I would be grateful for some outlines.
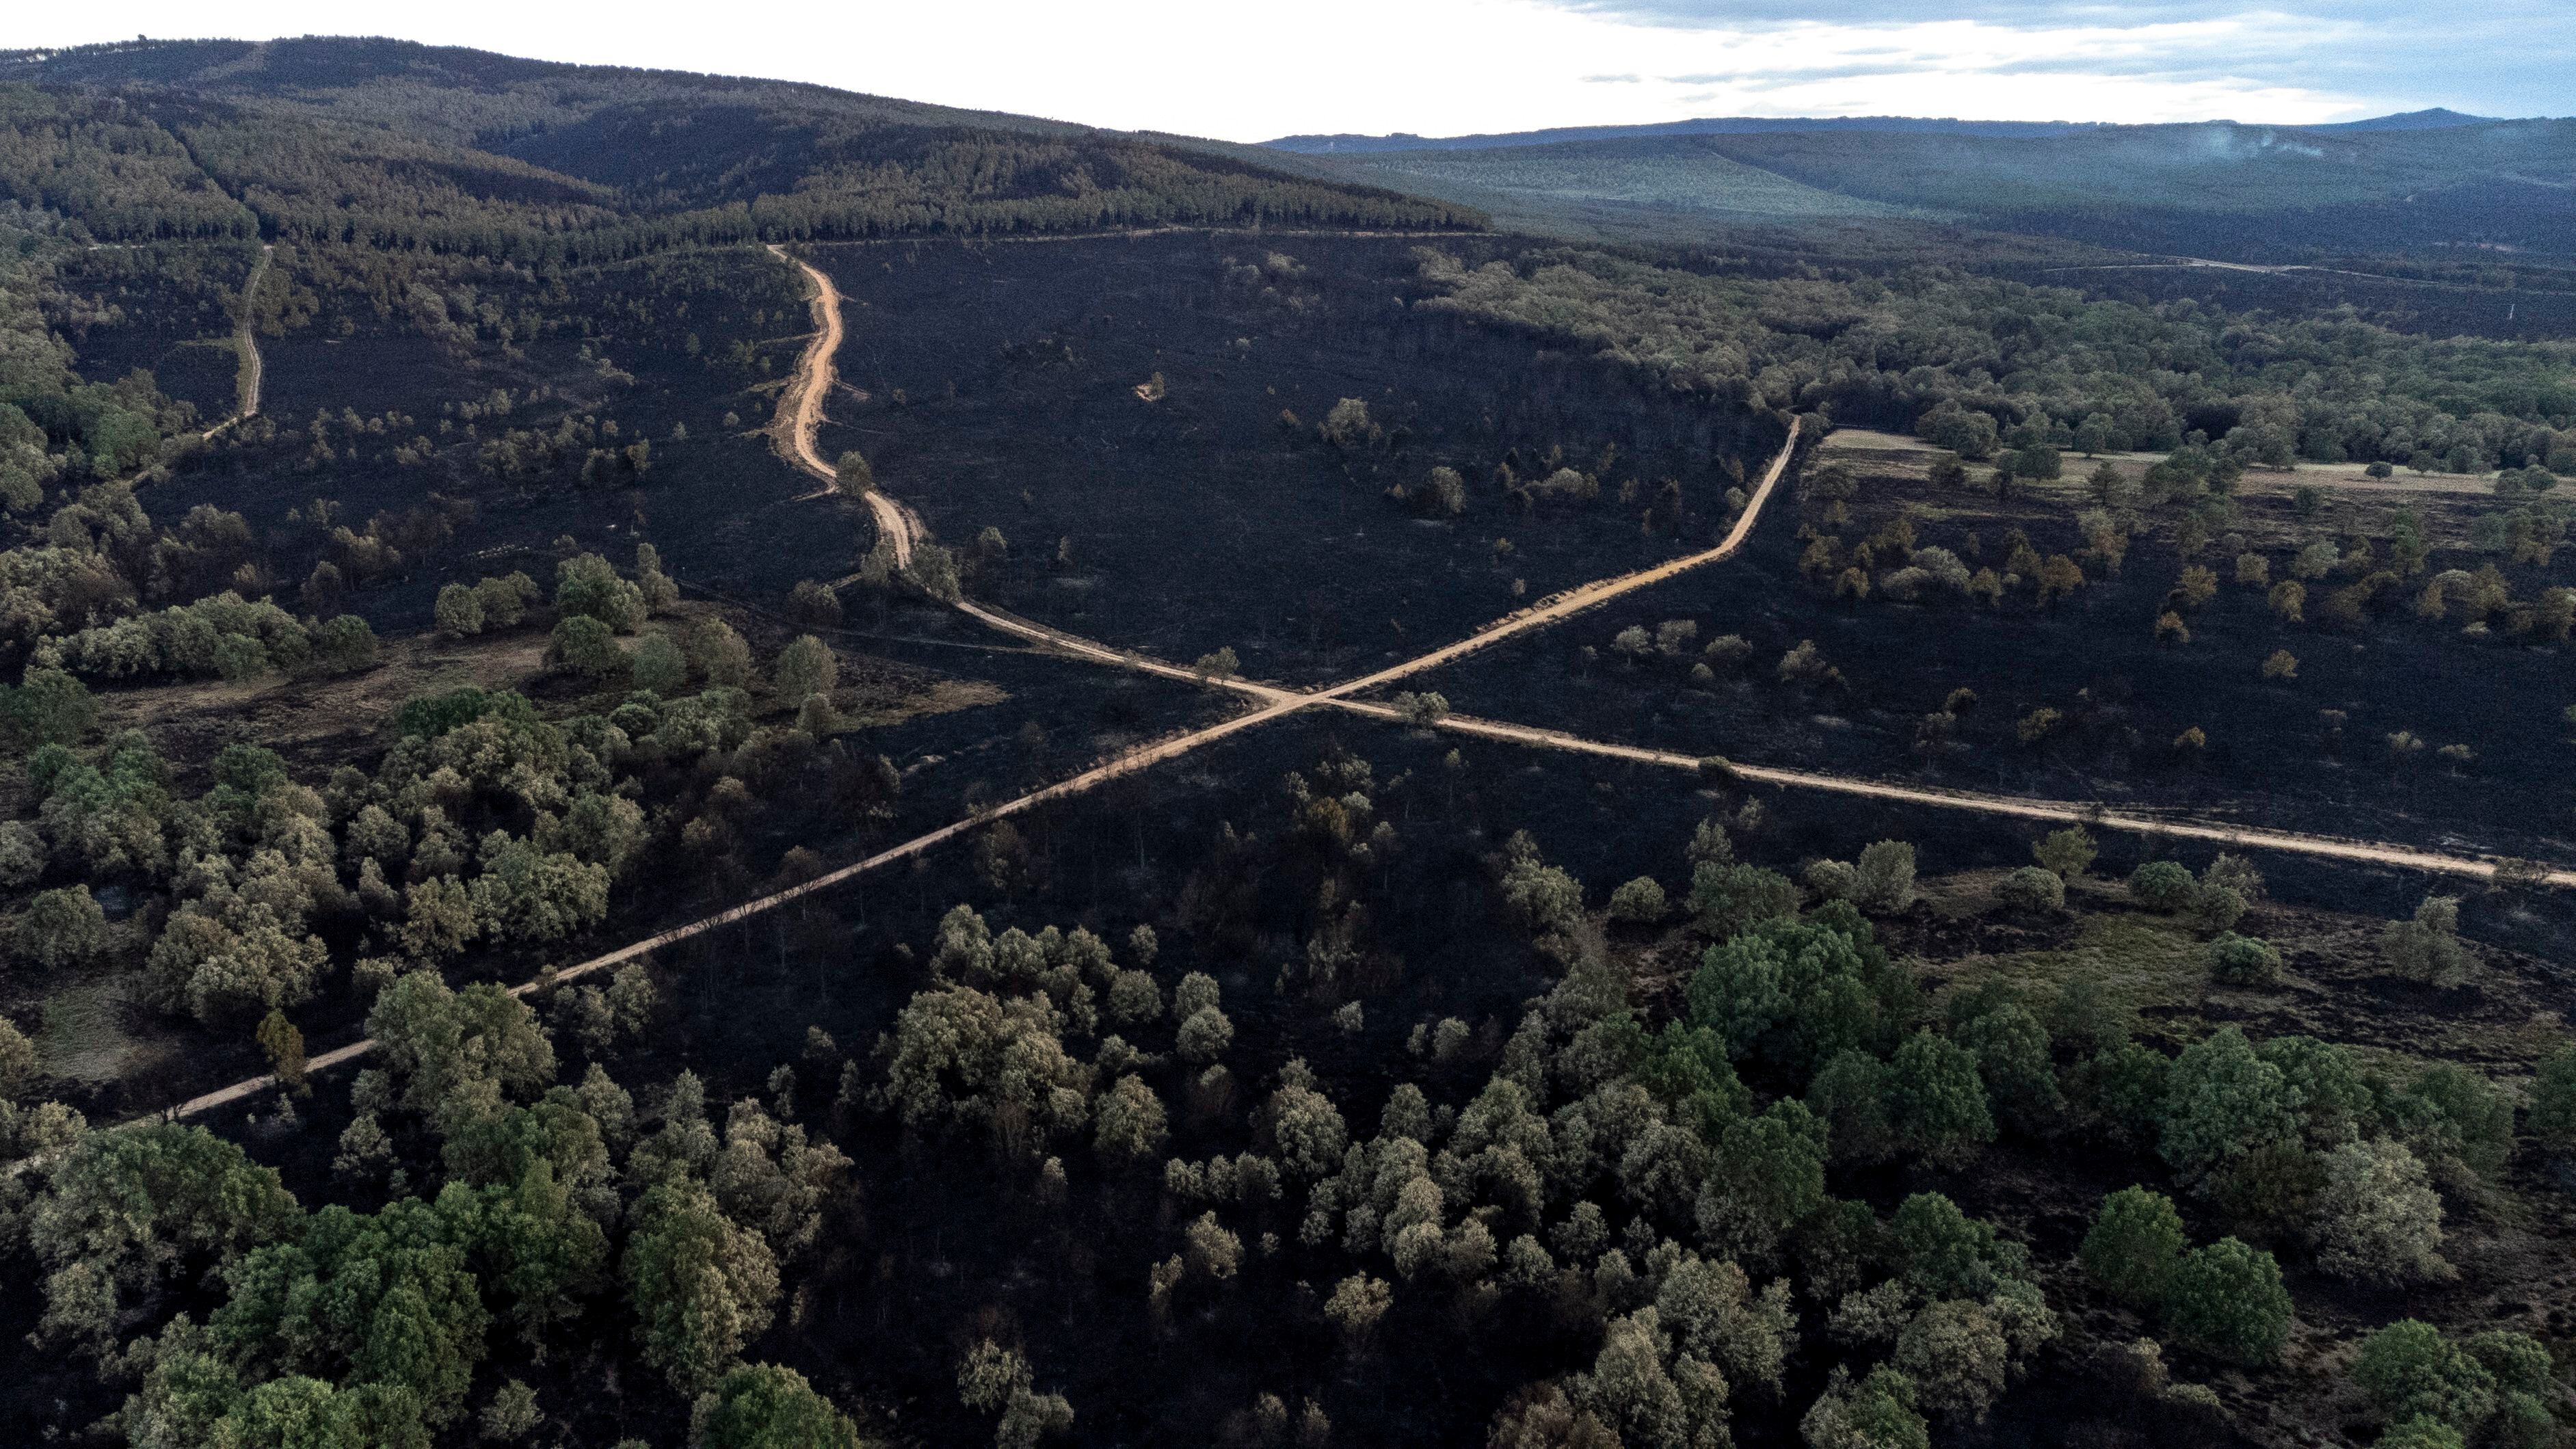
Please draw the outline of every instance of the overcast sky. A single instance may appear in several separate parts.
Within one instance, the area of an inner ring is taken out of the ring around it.
[[[835,3],[562,5],[524,0],[445,0],[352,8],[342,0],[245,0],[228,6],[106,0],[82,6],[18,6],[0,26],[0,47],[204,33],[210,20],[245,38],[364,30],[558,60],[688,69],[801,80],[911,99],[1249,141],[1302,132],[1450,134],[1722,116],[1905,114],[1992,119],[2330,121],[2438,105],[2494,116],[2575,112],[2576,0],[2277,0],[2256,6],[2224,0],[1877,0],[1184,0],[839,0]]]

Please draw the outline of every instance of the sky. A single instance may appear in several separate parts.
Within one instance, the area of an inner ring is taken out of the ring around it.
[[[722,8],[649,0],[613,5],[464,0],[349,7],[344,0],[247,0],[217,8],[159,0],[105,0],[71,9],[22,7],[0,26],[0,48],[204,34],[212,17],[238,38],[367,32],[563,61],[694,70],[805,81],[906,99],[1244,141],[1315,132],[1455,134],[1734,116],[1903,115],[2022,120],[2324,122],[2437,106],[2491,116],[2576,112],[2565,78],[2576,63],[2576,4],[2568,0],[2268,0],[1877,0],[1303,0],[1255,5],[1239,0],[836,0]]]

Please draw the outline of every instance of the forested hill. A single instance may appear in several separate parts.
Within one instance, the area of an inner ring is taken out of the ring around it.
[[[100,242],[227,237],[454,252],[519,260],[598,261],[676,244],[855,238],[912,232],[999,233],[1181,224],[1470,227],[1483,221],[1472,209],[1296,175],[1166,142],[1023,117],[962,111],[778,82],[556,64],[388,40],[313,38],[274,42],[156,41],[0,55],[0,200],[76,222]]]

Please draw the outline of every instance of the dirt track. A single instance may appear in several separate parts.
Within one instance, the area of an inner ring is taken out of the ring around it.
[[[2493,861],[2342,838],[2232,826],[2193,820],[2106,810],[2087,803],[1936,789],[1837,775],[1726,762],[1726,772],[1745,781],[1787,788],[1810,789],[2055,823],[2193,839],[2234,846],[2398,866],[2434,873],[2485,878],[2493,876]],[[1552,730],[1452,715],[1439,720],[1434,727],[1459,734],[1697,771],[1706,763],[1701,757],[1582,738]],[[1390,721],[1402,720],[1392,705],[1336,699],[1334,707]],[[2550,868],[2540,878],[2553,886],[2576,887],[2576,870]]]
[[[837,487],[837,471],[822,458],[815,444],[825,401],[837,375],[834,360],[844,335],[838,291],[826,273],[788,254],[783,247],[772,243],[767,250],[803,273],[815,292],[810,305],[817,329],[800,358],[794,381],[783,394],[770,432],[785,457],[824,484],[806,497],[819,497]],[[908,567],[918,522],[899,504],[873,488],[866,497],[882,535],[891,540],[897,567]]]

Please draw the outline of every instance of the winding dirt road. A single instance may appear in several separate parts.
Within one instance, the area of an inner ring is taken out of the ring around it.
[[[1801,428],[1795,422],[1729,534],[1711,549],[1550,596],[1448,646],[1325,689],[1305,693],[1235,678],[1214,678],[1131,651],[1120,650],[961,598],[954,607],[990,627],[1091,662],[1222,688],[1246,698],[1254,706],[1233,718],[1138,747],[1053,784],[895,845],[794,887],[768,894],[510,988],[515,997],[603,971],[830,889],[895,862],[915,857],[987,824],[1090,789],[1304,709],[1322,706],[1393,723],[1404,719],[1392,705],[1350,697],[1442,665],[1531,630],[1732,556],[1742,549],[1795,453]],[[2468,877],[2493,877],[2496,861],[2393,845],[2103,810],[2081,803],[1954,791],[1730,762],[1731,773],[1749,782],[2040,821],[2161,835]],[[784,457],[828,484],[834,477],[814,446],[822,404],[833,377],[831,358],[843,335],[837,292],[825,274],[773,245],[770,252],[802,270],[813,284],[817,329],[772,426]],[[1449,715],[1435,727],[1466,736],[1697,771],[1701,757],[1599,741],[1528,726]],[[908,509],[879,491],[870,491],[870,507],[905,564],[920,525]],[[188,1117],[246,1099],[277,1084],[263,1075],[200,1095],[170,1110],[170,1117]],[[327,1070],[367,1056],[377,1044],[371,1037],[316,1055],[307,1072]],[[2576,887],[2576,870],[2550,868],[2539,878],[2553,886]]]
[[[825,399],[837,376],[835,357],[845,335],[840,308],[841,296],[827,274],[790,254],[781,245],[771,244],[767,249],[779,259],[800,270],[814,291],[809,305],[817,329],[800,358],[795,378],[783,393],[771,429],[775,443],[790,462],[817,478],[824,486],[804,497],[819,497],[837,487],[837,471],[820,456],[816,442]],[[891,541],[898,569],[910,566],[912,542],[920,525],[909,511],[877,489],[865,495],[882,535]]]

